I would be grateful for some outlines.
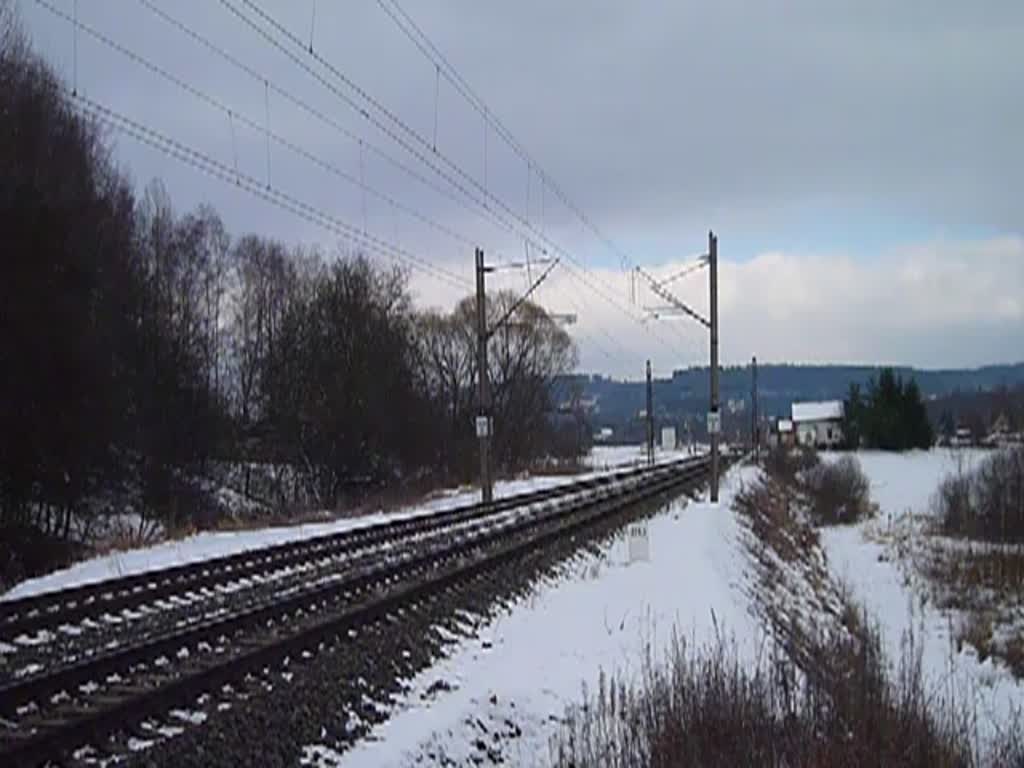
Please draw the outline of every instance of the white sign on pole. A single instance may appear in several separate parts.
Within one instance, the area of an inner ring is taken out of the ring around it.
[[[709,411],[707,415],[707,430],[709,434],[719,434],[721,431],[721,414],[717,411]]]
[[[489,417],[485,416],[477,416],[475,420],[476,430],[476,434],[478,438],[486,437],[491,435],[491,421]]]
[[[648,527],[646,522],[642,522],[629,525],[628,532],[629,562],[650,561],[650,553]]]

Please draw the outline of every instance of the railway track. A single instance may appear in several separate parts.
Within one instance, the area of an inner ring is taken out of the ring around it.
[[[84,585],[64,590],[0,602],[0,641],[12,642],[19,637],[56,629],[105,615],[125,614],[171,598],[246,580],[260,578],[319,559],[339,558],[411,536],[425,534],[463,523],[481,520],[530,505],[541,503],[596,489],[642,475],[647,467],[617,471],[575,482],[501,498],[488,505],[476,504],[463,505],[432,514],[406,517],[374,525],[182,565]]]
[[[510,497],[487,507],[474,505],[403,523],[450,525],[471,520],[476,524],[375,559],[368,558],[341,576],[183,628],[140,639],[26,679],[10,681],[0,687],[0,714],[6,726],[0,729],[0,761],[5,765],[33,765],[61,759],[83,744],[95,743],[146,718],[188,705],[204,693],[317,647],[324,642],[431,598],[453,585],[633,504],[704,478],[708,462],[699,459],[618,473],[600,480]],[[500,505],[504,512],[533,506],[531,514],[499,516],[494,509]],[[343,534],[319,545],[345,546],[353,540]],[[223,567],[206,568],[214,579],[223,577]],[[254,563],[235,561],[233,568],[255,567]],[[282,546],[280,556],[292,557],[288,546]],[[196,568],[190,568],[186,578],[195,579]],[[91,599],[103,601],[98,591]]]

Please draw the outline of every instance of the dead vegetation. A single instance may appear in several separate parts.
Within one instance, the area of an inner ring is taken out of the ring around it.
[[[879,632],[830,579],[814,527],[797,512],[799,501],[793,485],[769,477],[740,493],[736,508],[750,532],[746,542],[756,570],[751,594],[775,641],[754,663],[743,659],[736,648],[720,635],[709,647],[691,648],[677,636],[663,659],[647,653],[638,679],[606,678],[568,716],[563,730],[552,749],[553,762],[561,768],[667,768],[671,766],[840,766],[873,765],[926,766],[1024,765],[1024,752],[1012,732],[983,759],[975,752],[972,713],[925,688],[920,644],[911,636],[891,673],[882,652]]]
[[[970,645],[982,661],[992,657],[1006,664],[1018,678],[1024,677],[1024,447],[1015,447],[990,454],[973,470],[967,471],[962,466],[942,480],[932,500],[934,518],[938,521],[938,529],[924,532],[913,561],[917,571],[925,577],[934,600],[940,607],[961,613],[956,634],[958,646]]]
[[[943,480],[933,500],[934,512],[942,522],[943,531],[950,535],[1003,543],[1024,544],[1024,445],[993,452],[973,470],[968,472],[961,469]]]
[[[769,452],[763,464],[768,480],[761,484],[778,486],[786,493],[814,525],[834,525],[854,523],[873,515],[876,511],[870,500],[870,482],[854,456],[843,456],[833,461],[822,462],[815,449],[803,447],[791,448],[780,446]],[[793,512],[787,503],[787,514]]]
[[[829,656],[828,674],[803,675],[784,658],[772,657],[750,668],[723,641],[693,653],[678,639],[665,660],[646,659],[640,681],[631,685],[620,679],[601,680],[598,691],[569,715],[563,735],[554,750],[554,763],[563,768],[616,768],[694,766],[852,766],[856,765],[965,766],[974,764],[959,720],[934,715],[911,656],[893,684],[887,680],[876,635],[868,635],[866,641],[836,636],[819,650]]]
[[[815,525],[835,525],[855,523],[873,514],[874,510],[870,500],[870,484],[857,459],[851,456],[843,456],[834,462],[821,463],[805,472],[802,477],[803,486],[810,501],[810,515]]]

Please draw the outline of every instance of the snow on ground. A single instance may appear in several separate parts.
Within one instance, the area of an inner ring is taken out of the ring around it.
[[[421,504],[392,511],[322,522],[239,531],[209,531],[143,548],[112,553],[83,561],[41,577],[26,580],[0,596],[0,600],[19,598],[96,582],[233,554],[244,551],[341,532],[406,517],[431,513],[477,501],[480,492],[470,486],[446,491]],[[495,483],[495,497],[501,497],[554,486],[592,476],[597,473],[580,475],[529,477]],[[591,460],[598,471],[635,462],[636,445],[609,450],[599,447]],[[684,458],[684,453],[659,453],[656,460],[663,461]]]
[[[881,626],[890,661],[901,659],[904,641],[912,632],[920,647],[924,672],[934,693],[971,704],[978,719],[978,734],[982,747],[989,742],[1016,710],[1024,708],[1024,685],[1016,681],[1008,670],[990,658],[980,663],[973,649],[966,645],[961,653],[956,650],[954,618],[927,602],[911,571],[897,559],[893,548],[887,544],[886,530],[891,526],[896,527],[930,515],[930,500],[942,478],[949,472],[970,468],[987,453],[983,451],[936,450],[901,454],[861,452],[856,455],[871,482],[872,496],[881,509],[878,518],[853,526],[822,529],[822,538],[833,574],[852,588],[852,596],[864,604]]]
[[[557,732],[567,707],[579,701],[584,685],[595,690],[601,673],[636,674],[648,647],[659,661],[674,629],[698,647],[715,639],[717,632],[735,642],[741,657],[753,659],[763,636],[742,589],[747,570],[740,526],[731,508],[731,499],[743,480],[749,481],[755,469],[735,469],[723,483],[720,505],[680,499],[648,521],[649,560],[630,563],[628,542],[624,536],[606,546],[601,556],[578,559],[566,579],[540,585],[531,596],[489,624],[476,638],[452,647],[450,655],[413,679],[407,695],[397,703],[391,718],[350,751],[340,755],[319,743],[307,746],[304,763],[311,765],[340,765],[355,768],[416,764],[475,765],[500,738],[504,763],[519,766],[544,765],[548,761],[551,737]]]
[[[646,460],[646,447],[642,445],[594,445],[589,455],[581,461],[585,466],[595,469],[607,469],[641,463]],[[690,455],[685,448],[675,451],[664,451],[656,445],[655,450],[655,461],[679,458],[684,458]],[[703,453],[707,451],[707,446],[696,446],[696,452]]]
[[[943,477],[961,469],[966,473],[992,452],[984,449],[935,449],[930,451],[913,451],[902,453],[875,451],[859,451],[854,454],[871,481],[872,499],[879,504],[884,519],[890,514],[895,518],[911,512],[915,517],[929,514],[931,497]],[[825,453],[821,456],[828,460],[847,454],[841,453]]]

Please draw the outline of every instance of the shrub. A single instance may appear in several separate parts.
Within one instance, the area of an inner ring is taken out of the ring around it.
[[[1024,446],[1018,446],[988,455],[972,473],[960,471],[945,477],[932,501],[945,533],[1002,542],[1024,542]]]
[[[809,471],[820,464],[820,459],[816,451],[810,447],[789,447],[780,445],[772,449],[766,456],[764,466],[765,470],[774,477],[785,482],[794,482],[799,474]]]
[[[598,691],[569,713],[564,729],[553,745],[553,762],[561,768],[610,768],[755,765],[780,766],[869,765],[932,766],[974,765],[968,718],[927,692],[921,671],[921,656],[913,642],[907,644],[894,678],[888,678],[877,629],[856,624],[853,631],[813,639],[815,665],[799,671],[785,658],[773,658],[746,666],[723,641],[692,655],[678,638],[663,661],[646,658],[638,683],[601,679]],[[1019,761],[1020,753],[1002,756]]]
[[[803,474],[803,485],[810,499],[809,509],[813,522],[817,525],[830,525],[854,523],[873,513],[870,498],[870,483],[856,458],[849,456],[844,456],[834,462],[819,464]]]

